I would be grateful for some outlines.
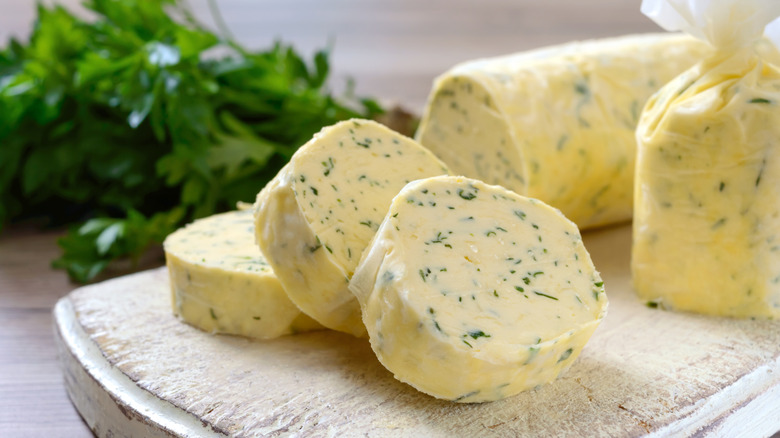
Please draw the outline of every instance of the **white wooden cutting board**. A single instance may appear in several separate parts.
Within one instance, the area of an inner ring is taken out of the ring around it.
[[[171,315],[167,271],[161,268],[78,289],[57,304],[55,329],[67,388],[77,409],[98,436],[361,436],[376,437],[611,436],[768,436],[780,429],[780,322],[738,320],[673,313],[646,307],[632,295],[629,274],[630,227],[620,227],[585,234],[585,243],[603,277],[610,302],[609,314],[572,368],[552,384],[496,403],[458,404],[437,400],[395,380],[376,360],[366,340],[326,331],[284,337],[273,341],[252,341],[237,337],[205,334],[177,320]]]

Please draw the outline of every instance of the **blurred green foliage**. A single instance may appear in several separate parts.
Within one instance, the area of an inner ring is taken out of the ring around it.
[[[185,222],[235,207],[236,201],[252,201],[259,190],[283,166],[296,149],[322,127],[350,117],[372,118],[383,111],[373,99],[338,101],[324,88],[329,72],[328,52],[320,50],[309,64],[292,47],[279,43],[264,51],[252,52],[207,30],[174,1],[126,0],[94,0],[84,3],[96,18],[84,21],[61,7],[38,7],[38,17],[28,45],[12,39],[0,53],[0,224],[44,216],[50,225],[76,224],[59,243],[64,252],[53,266],[66,269],[76,281],[89,281],[115,259],[126,257],[136,258]],[[217,47],[223,51],[223,57],[208,56]]]

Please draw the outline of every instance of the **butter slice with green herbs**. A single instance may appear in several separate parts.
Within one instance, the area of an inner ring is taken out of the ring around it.
[[[461,177],[428,177],[407,185],[395,199],[349,285],[359,302],[372,347],[381,363],[400,380],[434,397],[459,402],[481,402],[498,400],[552,381],[572,364],[605,315],[608,303],[602,281],[584,246],[577,227],[557,210],[537,200],[523,197],[500,187]]]
[[[361,322],[359,305],[347,286],[364,249],[378,228],[394,196],[410,181],[430,176],[445,174],[449,171],[432,153],[415,142],[373,121],[348,120],[324,129],[296,152],[290,161],[258,195],[256,206],[256,230],[258,243],[291,300],[303,311],[326,327],[359,336],[365,336],[365,328]]]
[[[265,261],[254,241],[254,227],[252,211],[235,211],[200,219],[167,236],[164,246],[171,285],[173,311],[186,322],[207,332],[239,335],[259,339],[269,339],[283,335],[324,328],[304,314],[290,301],[270,267]]]
[[[649,34],[566,44],[503,57],[473,61],[457,66],[437,79],[417,134],[417,140],[430,149],[456,173],[506,187],[520,194],[539,199],[559,209],[582,228],[629,220],[632,213],[632,187],[636,144],[634,132],[644,103],[659,88],[699,60],[708,49],[705,44],[689,36]]]

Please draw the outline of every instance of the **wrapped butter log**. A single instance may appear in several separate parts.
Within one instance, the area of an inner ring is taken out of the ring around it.
[[[259,339],[268,339],[288,334],[324,328],[304,314],[290,301],[270,267],[264,259],[254,241],[254,226],[252,212],[247,210],[224,213],[201,219],[178,230],[168,236],[163,244],[170,278],[174,313],[193,326],[209,332],[239,335]]]
[[[670,30],[685,30],[708,41],[718,50],[666,85],[646,103],[637,131],[638,151],[635,191],[634,233],[631,265],[634,286],[639,296],[654,305],[679,310],[736,317],[780,318],[780,69],[757,51],[757,43],[766,24],[780,13],[780,1],[644,1],[643,11]]]
[[[636,145],[634,134],[639,115],[646,100],[661,86],[692,65],[708,51],[706,44],[685,35],[650,34],[573,43],[497,58],[473,61],[457,66],[436,80],[416,138],[436,154],[456,173],[506,187],[520,194],[537,198],[559,209],[581,228],[603,225],[628,220],[632,213],[632,186]]]
[[[373,349],[382,364],[400,380],[434,397],[460,402],[481,402],[498,400],[551,381],[571,366],[605,315],[608,302],[601,279],[584,246],[577,227],[557,210],[537,200],[523,197],[508,190],[463,177],[439,176],[411,182],[397,195],[349,285],[362,307],[362,317]]]
[[[258,243],[291,300],[302,310],[326,327],[359,336],[365,336],[358,303],[347,287],[363,251],[380,225],[394,196],[411,180],[449,173],[447,168],[429,151],[414,141],[375,122],[366,120],[348,120],[324,129],[296,152],[290,161],[258,195],[256,205],[256,234]]]

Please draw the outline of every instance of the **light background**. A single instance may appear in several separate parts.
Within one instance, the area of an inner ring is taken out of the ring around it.
[[[277,39],[292,43],[307,55],[332,43],[332,89],[342,91],[348,75],[356,80],[358,94],[399,101],[411,109],[421,110],[434,78],[459,62],[482,57],[495,56],[568,41],[660,30],[657,26],[639,12],[640,1],[634,0],[217,0],[226,24],[239,42],[253,49],[263,49]],[[10,35],[22,38],[27,36],[34,17],[35,2],[31,0],[0,0],[0,41],[5,42]],[[207,0],[187,0],[195,15],[207,25],[214,27]],[[74,10],[80,9],[78,0],[65,0],[58,2]]]

